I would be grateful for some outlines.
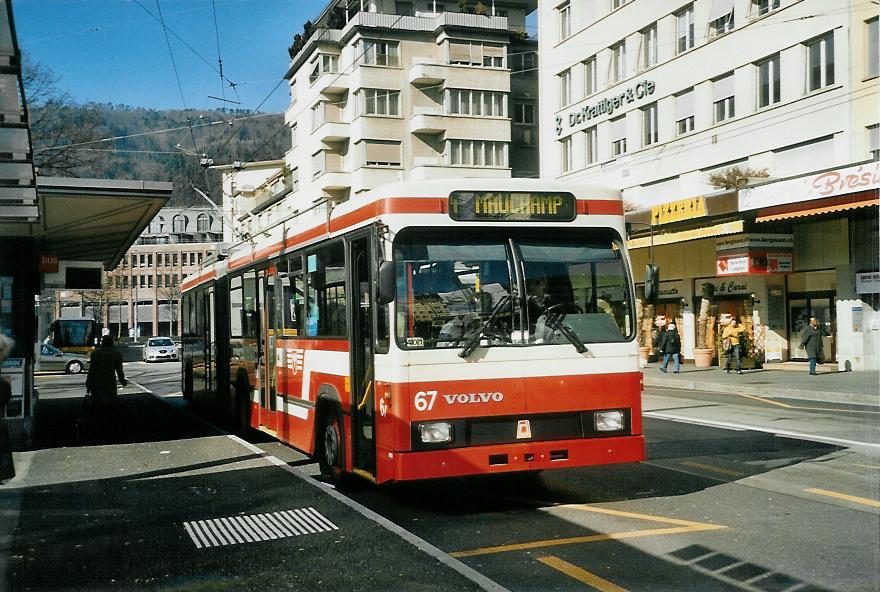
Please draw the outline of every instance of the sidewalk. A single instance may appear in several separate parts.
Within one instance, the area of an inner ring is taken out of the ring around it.
[[[698,368],[691,363],[682,365],[680,373],[674,375],[671,362],[666,373],[659,372],[660,362],[650,362],[643,369],[645,386],[734,393],[773,398],[785,398],[880,406],[880,375],[877,371],[857,372],[838,372],[836,364],[828,364],[818,367],[818,376],[810,376],[806,363],[769,364],[758,370],[744,370],[742,375],[726,373],[722,367]]]

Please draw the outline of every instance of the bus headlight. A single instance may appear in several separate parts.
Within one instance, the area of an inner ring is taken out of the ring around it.
[[[451,423],[445,422],[433,422],[431,423],[423,423],[418,425],[420,435],[422,443],[441,443],[450,442],[453,437],[453,427]]]
[[[594,414],[594,423],[596,431],[604,432],[619,431],[623,429],[625,421],[623,412],[619,410],[614,410],[612,411],[599,411]]]

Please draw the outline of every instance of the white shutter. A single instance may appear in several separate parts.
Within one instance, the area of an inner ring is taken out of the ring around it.
[[[611,126],[612,140],[615,141],[626,137],[626,117],[624,116],[618,118],[611,121]]]
[[[678,121],[694,115],[694,100],[693,91],[691,90],[676,97],[676,121]]]
[[[707,20],[710,22],[714,21],[731,13],[733,9],[733,0],[714,0]]]
[[[714,95],[714,100],[716,102],[734,95],[734,76],[732,73],[724,77],[716,80],[715,80],[713,85]]]
[[[396,142],[388,142],[364,140],[365,150],[365,161],[370,162],[395,163],[400,163],[400,143]]]
[[[470,62],[470,43],[450,42],[449,45],[449,56],[450,62]]]

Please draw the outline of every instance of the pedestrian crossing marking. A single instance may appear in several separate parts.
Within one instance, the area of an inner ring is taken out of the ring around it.
[[[184,522],[183,526],[190,538],[198,549],[273,540],[339,530],[339,527],[312,507],[300,509],[288,510],[270,513],[255,514]]]

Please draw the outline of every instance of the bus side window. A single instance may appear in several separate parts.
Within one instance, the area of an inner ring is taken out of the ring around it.
[[[347,334],[346,323],[344,248],[342,242],[335,242],[321,248],[317,253],[309,255],[307,259],[308,281],[306,316],[306,331],[308,336],[343,336]]]
[[[304,301],[304,290],[305,292],[302,258],[299,254],[288,260],[288,274],[282,280],[283,327],[286,331],[284,335],[295,336],[302,335],[303,330],[302,321],[302,308]]]

